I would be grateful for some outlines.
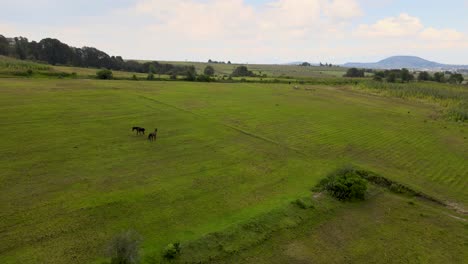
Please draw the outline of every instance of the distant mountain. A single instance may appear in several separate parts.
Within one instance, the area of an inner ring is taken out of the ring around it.
[[[419,57],[413,56],[394,56],[374,63],[347,63],[342,66],[347,67],[365,68],[378,69],[400,69],[402,68],[426,70],[447,70],[468,69],[468,65],[451,65],[434,62],[423,59]]]

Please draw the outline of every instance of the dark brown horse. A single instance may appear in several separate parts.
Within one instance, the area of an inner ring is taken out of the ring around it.
[[[140,133],[144,135],[145,133],[145,128],[138,127],[134,127],[133,126],[132,131],[136,131],[137,135],[141,134]]]
[[[148,140],[151,141],[156,141],[157,135],[157,127],[154,132],[150,133],[148,136]]]

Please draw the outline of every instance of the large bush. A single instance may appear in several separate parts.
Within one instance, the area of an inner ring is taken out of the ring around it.
[[[215,72],[214,68],[211,66],[209,65],[205,67],[204,71],[204,75],[211,76],[213,76]]]
[[[249,69],[245,66],[239,66],[232,72],[231,76],[234,77],[254,77],[255,75],[252,71],[248,70]]]
[[[111,70],[103,69],[104,70],[99,70],[96,74],[98,79],[106,79],[108,80],[113,78],[113,74]]]
[[[334,197],[340,200],[349,200],[364,199],[367,188],[367,181],[357,174],[356,170],[352,168],[347,167],[336,171],[329,175],[318,184],[319,189],[324,190],[331,194]]]
[[[344,76],[344,77],[348,77],[355,78],[365,77],[365,73],[363,69],[351,68],[350,69],[349,68]]]

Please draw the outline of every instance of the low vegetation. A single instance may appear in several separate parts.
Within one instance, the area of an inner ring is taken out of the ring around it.
[[[166,259],[173,259],[177,257],[177,255],[179,255],[181,250],[180,243],[171,243],[166,246],[163,253],[163,257]]]
[[[422,100],[436,103],[445,108],[444,112],[448,119],[455,121],[459,121],[463,122],[468,120],[468,95],[468,91],[465,86],[459,85],[444,84],[433,82],[412,82],[407,84],[369,81],[359,83],[359,88],[373,92],[380,93],[396,97]]]

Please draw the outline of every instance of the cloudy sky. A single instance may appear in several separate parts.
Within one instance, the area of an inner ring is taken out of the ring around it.
[[[1,13],[0,20],[0,34],[7,36],[24,36],[32,40],[39,40],[46,37],[53,37],[73,46],[94,46],[112,55],[120,55],[128,59],[178,60],[203,61],[210,59],[249,63],[280,63],[299,61],[344,63],[350,61],[375,61],[393,55],[415,55],[439,62],[458,64],[468,64],[468,0],[424,1],[391,0],[157,0],[0,0]]]

